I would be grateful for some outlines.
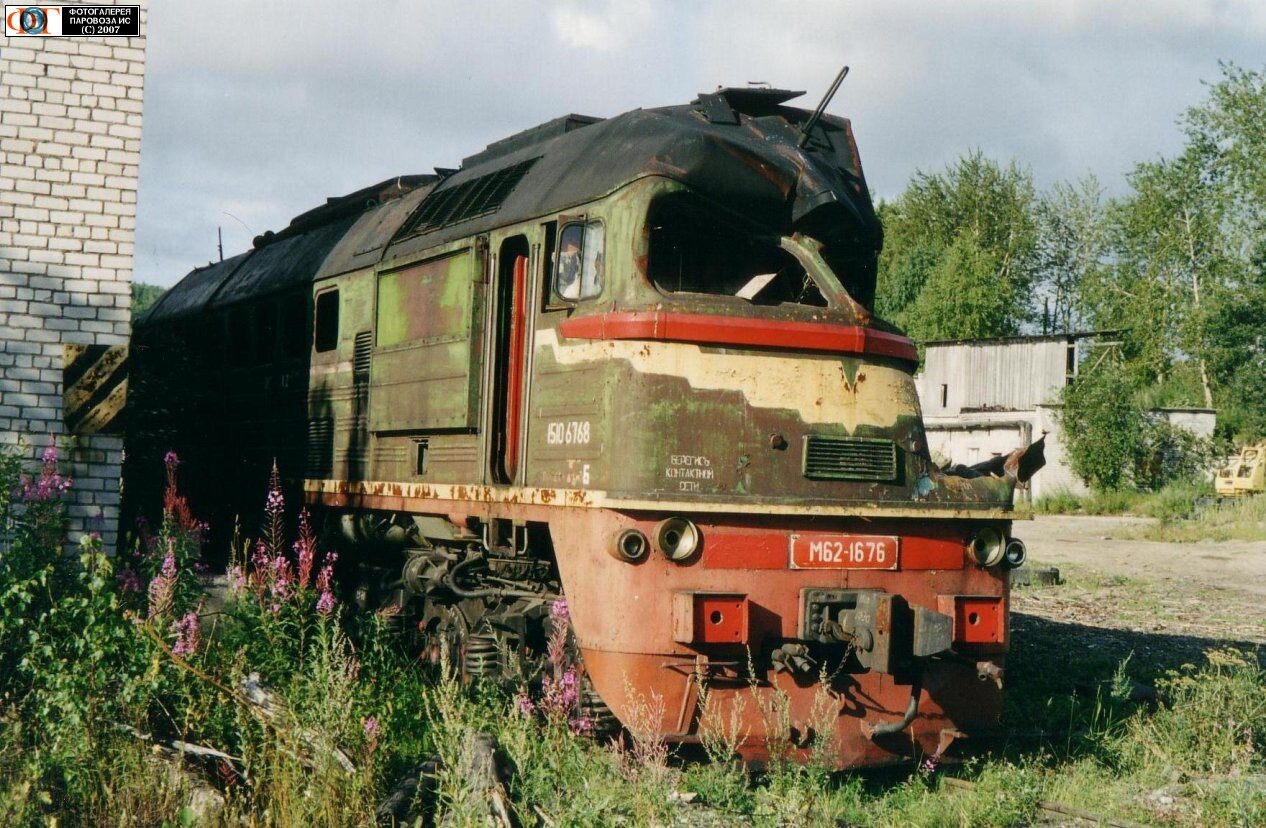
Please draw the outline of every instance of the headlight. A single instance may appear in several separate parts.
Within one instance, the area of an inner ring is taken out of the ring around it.
[[[701,535],[696,525],[690,520],[680,517],[669,517],[658,524],[654,533],[654,540],[657,550],[670,560],[680,563],[690,559],[700,546]]]
[[[970,548],[973,556],[977,563],[983,567],[993,566],[1001,560],[1005,552],[1005,545],[1002,533],[994,527],[986,526],[977,531],[971,542]]]
[[[1026,546],[1023,541],[1017,538],[1013,538],[1006,545],[1004,556],[1004,564],[1010,568],[1017,568],[1023,565],[1027,559],[1027,551]]]
[[[646,556],[649,548],[649,541],[643,533],[636,529],[627,529],[617,535],[611,552],[614,557],[625,562],[634,563],[640,561]]]

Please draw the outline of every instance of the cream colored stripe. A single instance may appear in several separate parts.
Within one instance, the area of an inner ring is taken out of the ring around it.
[[[802,355],[712,353],[695,344],[628,340],[560,340],[553,328],[537,331],[537,349],[549,348],[558,364],[573,365],[621,359],[629,362],[640,373],[684,378],[694,389],[730,391],[741,393],[752,408],[795,410],[806,424],[840,424],[851,433],[860,425],[892,426],[899,415],[919,414],[919,404],[912,376],[898,368],[872,363],[863,363],[856,384],[847,382],[843,359]]]

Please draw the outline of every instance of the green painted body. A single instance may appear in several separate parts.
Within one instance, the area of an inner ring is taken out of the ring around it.
[[[559,331],[560,322],[589,314],[652,310],[851,325],[859,323],[854,305],[820,257],[815,280],[829,286],[827,308],[797,305],[757,306],[733,297],[666,293],[654,287],[646,272],[647,217],[653,198],[682,189],[671,179],[642,178],[593,203],[415,253],[315,284],[317,294],[337,287],[343,300],[338,348],[314,357],[310,418],[333,417],[333,466],[321,479],[450,484],[495,484],[479,402],[490,379],[479,371],[494,347],[489,330],[498,308],[492,283],[505,271],[499,252],[513,244],[530,251],[528,319],[530,353],[521,426],[526,448],[515,486],[597,490],[615,498],[751,504],[869,505],[903,509],[1005,509],[1011,506],[1012,484],[999,477],[965,479],[938,475],[926,451],[920,410],[909,362],[874,356],[801,353],[671,342],[597,342],[569,339]],[[606,235],[605,285],[598,297],[566,303],[550,293],[551,263],[546,260],[546,227],[576,214],[603,223]],[[899,474],[894,482],[810,480],[803,473],[804,438],[809,435],[890,439],[898,448]],[[352,370],[358,333],[374,339],[367,385]],[[416,460],[418,440],[426,440],[426,462],[421,470]]]

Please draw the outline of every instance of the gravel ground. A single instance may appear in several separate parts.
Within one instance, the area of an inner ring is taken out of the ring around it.
[[[1094,639],[1097,647],[1144,656],[1155,655],[1167,662],[1226,642],[1249,648],[1266,643],[1266,542],[1165,543],[1130,539],[1130,534],[1146,523],[1146,519],[1121,517],[1040,516],[1030,522],[1017,522],[1013,531],[1027,543],[1031,567],[1058,567],[1065,582],[1059,586],[1018,588],[1012,593],[1017,635],[1045,621],[1065,625],[1081,639]]]

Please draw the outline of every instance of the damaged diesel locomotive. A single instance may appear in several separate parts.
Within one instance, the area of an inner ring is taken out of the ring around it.
[[[770,745],[831,738],[841,767],[887,762],[997,723],[1008,639],[1008,567],[1023,560],[1023,544],[1011,537],[1013,491],[1040,465],[1040,444],[983,468],[941,470],[930,459],[912,375],[918,357],[910,340],[871,314],[881,235],[848,121],[785,105],[799,93],[762,87],[705,93],[689,105],[634,111],[606,120],[570,115],[495,143],[451,171],[393,179],[310,210],[245,253],[191,272],[136,324],[127,492],[139,502],[168,447],[187,459],[194,508],[221,526],[250,511],[273,458],[295,479],[341,544],[362,607],[397,606],[401,630],[432,658],[446,655],[466,676],[499,679],[540,670],[553,599],[565,594],[586,682],[585,712],[609,723],[627,719],[635,695],[663,698],[661,730],[673,742],[701,736],[700,682],[721,721],[740,704],[746,757],[759,760]]]

